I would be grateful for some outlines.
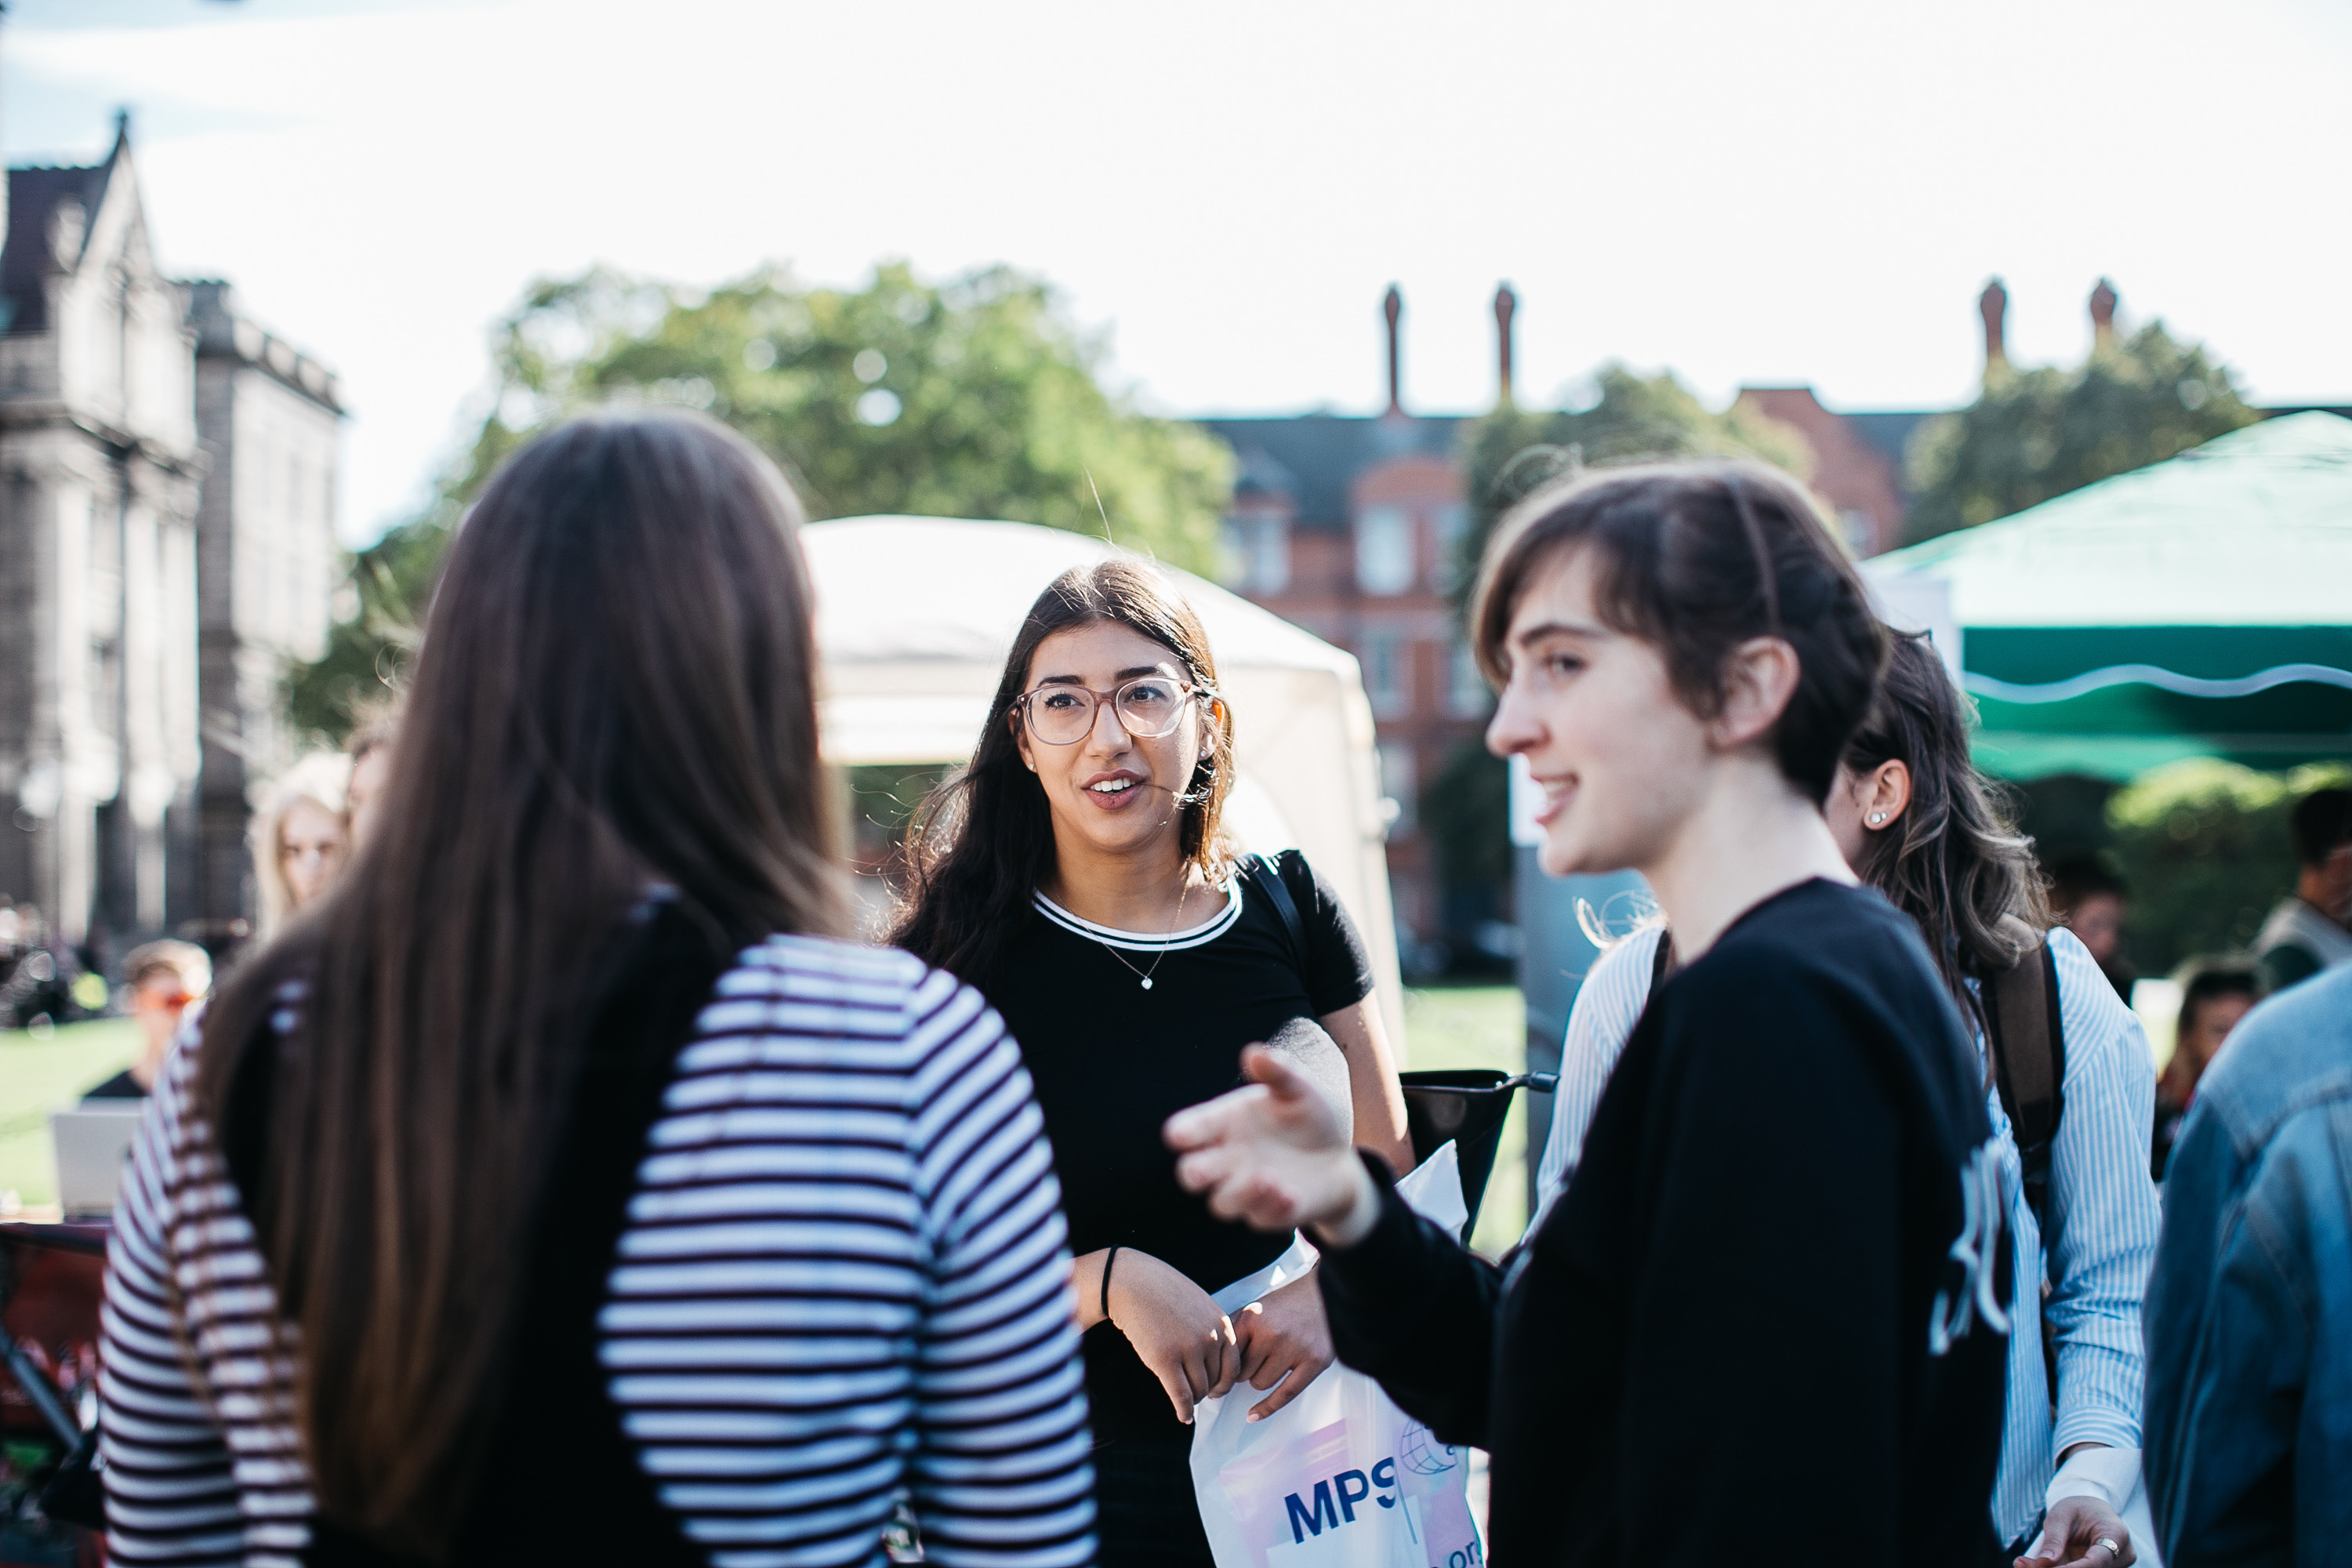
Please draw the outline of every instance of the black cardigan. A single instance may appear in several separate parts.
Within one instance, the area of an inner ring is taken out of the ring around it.
[[[1985,1182],[1989,1124],[1974,1053],[1912,923],[1873,892],[1812,880],[1760,903],[1662,990],[1632,1037],[1595,1115],[1573,1183],[1503,1271],[1478,1259],[1386,1192],[1376,1229],[1356,1247],[1325,1256],[1321,1281],[1339,1358],[1373,1376],[1442,1438],[1492,1450],[1490,1556],[1497,1563],[1748,1565],[1853,1554],[1906,1565],[1979,1563],[1994,1543],[1987,1512],[2000,1443],[2006,1341],[1979,1307],[2010,1300],[2001,1203],[1968,1204],[1963,1184]],[[1970,1247],[1995,1262],[1979,1278],[1962,1262]],[[1937,1354],[1930,1319],[1957,1332]]]

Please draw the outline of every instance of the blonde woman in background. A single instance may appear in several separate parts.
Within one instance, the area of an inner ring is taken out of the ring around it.
[[[251,837],[259,905],[258,936],[274,935],[291,916],[313,901],[331,884],[345,861],[350,832],[347,794],[352,770],[351,759],[340,753],[313,753],[299,759],[268,789],[262,808],[256,816]]]

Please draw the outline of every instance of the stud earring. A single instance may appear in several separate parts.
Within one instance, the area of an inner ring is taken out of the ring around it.
[[[1886,814],[1883,812],[1877,812],[1870,815],[1868,820],[1870,825],[1874,826],[1883,825],[1886,819]]]

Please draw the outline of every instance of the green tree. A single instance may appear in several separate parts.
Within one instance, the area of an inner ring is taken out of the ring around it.
[[[2197,346],[2176,343],[2158,321],[2103,344],[2077,369],[1996,367],[1977,401],[1964,410],[1927,421],[1912,436],[1905,462],[1916,499],[1906,520],[1910,538],[1922,540],[2003,517],[2088,484],[2168,458],[2258,419],[2240,396],[2232,373]]]
[[[390,529],[377,542],[353,554],[348,577],[348,615],[331,626],[325,653],[315,662],[293,665],[287,673],[282,696],[289,721],[300,731],[321,743],[339,744],[371,710],[386,705],[404,678],[457,510],[452,500],[443,496],[423,516]]]
[[[513,448],[559,419],[603,405],[698,408],[739,429],[779,462],[813,518],[887,513],[1006,519],[1102,534],[1180,567],[1213,571],[1219,519],[1231,490],[1231,452],[1196,425],[1149,416],[1103,384],[1104,343],[1076,327],[1045,282],[1001,266],[927,286],[903,264],[886,264],[859,289],[803,289],[782,269],[767,268],[709,291],[601,270],[535,283],[493,334],[495,385],[488,414],[426,512],[354,561],[358,612],[337,630],[326,658],[290,675],[288,705],[299,723],[325,737],[347,731],[354,710],[402,661],[456,519]]]
[[[1473,521],[1457,546],[1454,577],[1465,595],[1495,521],[1516,501],[1548,480],[1577,467],[1602,467],[1659,458],[1754,458],[1805,479],[1811,471],[1812,453],[1801,432],[1738,402],[1721,413],[1709,410],[1668,371],[1646,378],[1614,362],[1597,373],[1598,400],[1583,411],[1531,412],[1507,404],[1469,425],[1459,441]]]
[[[1508,768],[1507,763],[1488,751],[1481,737],[1460,742],[1423,792],[1418,804],[1420,824],[1433,850],[1442,884],[1452,889],[1497,885],[1510,880],[1513,853],[1508,835]]]

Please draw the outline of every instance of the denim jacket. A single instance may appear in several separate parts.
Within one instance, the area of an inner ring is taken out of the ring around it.
[[[2205,1075],[2168,1167],[2164,1226],[2144,1316],[2149,1353],[2145,1463],[2166,1561],[2173,1568],[2207,1564],[2352,1565],[2352,965],[2306,982],[2263,1003],[2237,1028]]]

